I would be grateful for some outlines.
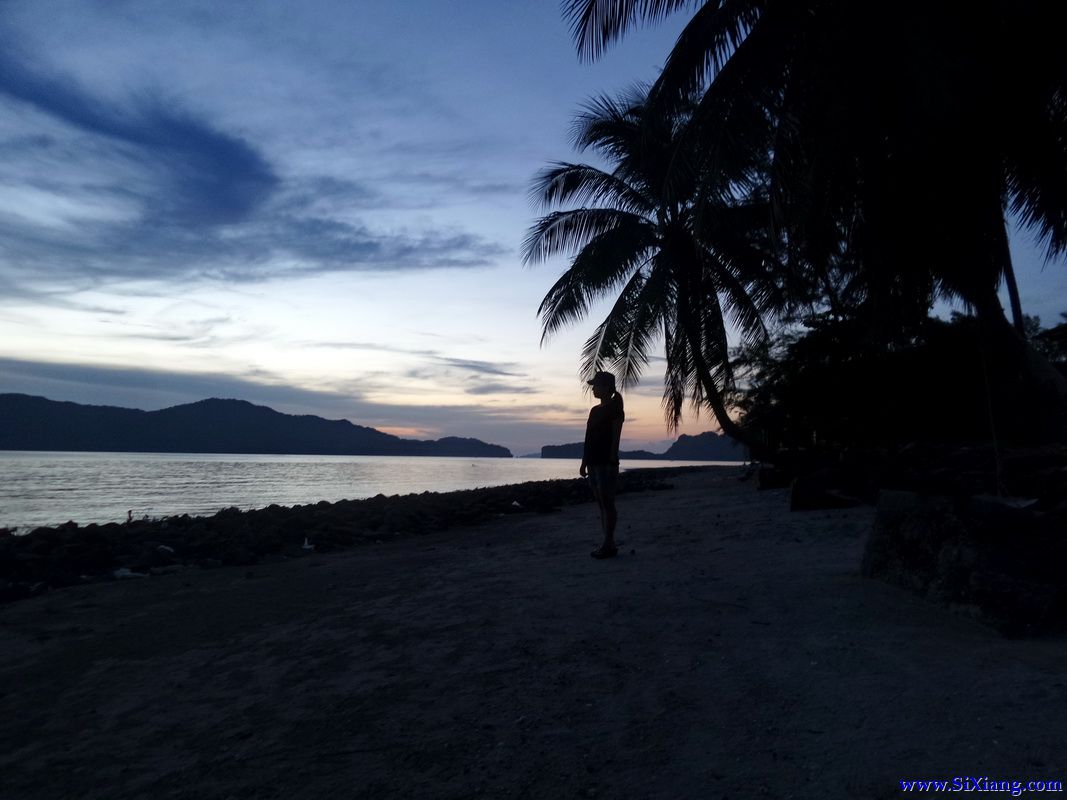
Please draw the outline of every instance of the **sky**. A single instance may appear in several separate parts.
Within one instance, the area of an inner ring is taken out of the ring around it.
[[[534,174],[550,161],[579,159],[569,144],[569,123],[586,99],[654,78],[685,18],[633,32],[593,65],[579,61],[557,0],[229,0],[225,3],[190,0],[4,0],[0,6],[0,391],[151,410],[215,396],[243,399],[282,411],[346,419],[405,437],[471,436],[509,447],[517,456],[581,438],[591,398],[578,378],[579,350],[607,307],[541,345],[536,306],[567,263],[523,267],[519,250],[525,232],[539,214],[527,194]],[[1016,231],[1012,242],[1024,310],[1052,325],[1067,308],[1067,268],[1045,262],[1029,234]],[[653,360],[641,385],[628,391],[623,447],[663,451],[670,441],[660,405],[662,362]],[[692,434],[717,427],[709,417],[689,413],[678,432]]]

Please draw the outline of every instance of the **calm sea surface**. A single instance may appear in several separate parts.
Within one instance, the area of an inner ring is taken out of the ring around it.
[[[55,525],[72,519],[81,524],[125,521],[129,510],[136,518],[182,514],[207,515],[226,507],[259,508],[275,503],[283,506],[427,491],[447,491],[577,476],[578,462],[564,459],[500,459],[423,457],[177,454],[0,451],[0,528],[15,528],[22,534],[40,525]],[[730,462],[623,461],[622,469]]]

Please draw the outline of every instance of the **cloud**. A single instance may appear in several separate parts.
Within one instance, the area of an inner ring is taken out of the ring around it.
[[[411,370],[407,373],[410,377],[429,378],[451,369],[483,375],[524,378],[526,373],[518,371],[519,365],[512,362],[495,362],[457,358],[443,355],[437,350],[404,347],[373,342],[351,341],[318,341],[320,342],[306,342],[303,346],[336,349],[350,349],[392,353],[420,357],[430,362],[430,366]]]
[[[514,372],[516,365],[509,363],[498,363],[452,358],[439,358],[441,363],[447,366],[482,374],[515,377],[522,377],[521,373]]]
[[[408,205],[415,208],[433,207],[439,197],[454,198],[481,199],[489,196],[500,195],[518,197],[523,195],[527,188],[522,183],[497,180],[482,179],[477,172],[464,172],[456,170],[438,171],[399,171],[389,175],[387,181],[392,186],[413,186],[419,193],[418,198],[409,198]]]
[[[290,190],[284,202],[287,209],[304,212],[325,208],[330,211],[341,209],[372,209],[379,208],[383,200],[382,194],[367,183],[325,175],[313,175],[299,180]]]
[[[301,346],[318,348],[363,350],[379,352],[385,352],[410,355],[437,356],[437,352],[432,350],[408,348],[392,345],[373,342],[353,341],[314,341],[312,342],[303,342]]]
[[[29,105],[81,131],[104,138],[125,147],[130,157],[146,169],[160,174],[160,187],[168,190],[150,199],[153,216],[195,226],[228,224],[245,219],[276,190],[279,180],[268,161],[245,141],[220,131],[158,94],[145,94],[124,109],[88,92],[69,77],[53,75],[29,65],[25,53],[16,58],[8,37],[0,37],[0,94]],[[39,145],[49,146],[48,140],[37,139]]]
[[[11,125],[0,129],[0,282],[9,288],[5,299],[36,292],[44,301],[122,281],[201,281],[249,283],[338,272],[381,272],[479,268],[493,265],[512,249],[464,230],[420,221],[418,225],[372,226],[357,216],[390,207],[380,191],[365,181],[320,174],[290,174],[283,178],[255,146],[153,90],[123,102],[109,100],[35,63],[16,47],[0,47],[0,106],[18,110]],[[10,45],[14,37],[0,32],[0,45]]]
[[[523,386],[512,386],[507,384],[495,382],[487,382],[465,389],[467,394],[476,395],[507,394],[507,395],[524,394],[536,394],[537,390],[531,387]]]
[[[55,286],[57,301],[66,292],[91,289],[117,281],[185,280],[248,283],[339,272],[384,272],[479,268],[493,265],[511,250],[468,232],[447,229],[378,231],[360,223],[267,211],[239,226],[195,231],[179,226],[140,220],[130,223],[98,223],[88,230],[83,225],[73,231],[42,231],[36,227],[0,215],[0,268],[3,282],[13,285],[9,296]]]
[[[160,342],[201,349],[214,349],[247,342],[261,342],[265,336],[262,330],[243,330],[238,326],[234,326],[234,320],[230,315],[210,318],[191,318],[187,319],[159,318],[151,322],[130,323],[120,319],[104,321],[108,327],[102,332],[94,335],[102,338]]]

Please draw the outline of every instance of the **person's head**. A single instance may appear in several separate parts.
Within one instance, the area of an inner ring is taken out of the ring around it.
[[[598,371],[587,383],[592,387],[593,395],[599,399],[606,399],[612,397],[616,391],[615,377],[612,373],[604,371]]]

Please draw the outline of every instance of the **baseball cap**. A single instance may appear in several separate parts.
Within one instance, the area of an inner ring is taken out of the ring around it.
[[[596,385],[610,385],[613,389],[616,383],[614,373],[603,371],[597,371],[591,380],[587,381],[587,384],[591,386]]]

